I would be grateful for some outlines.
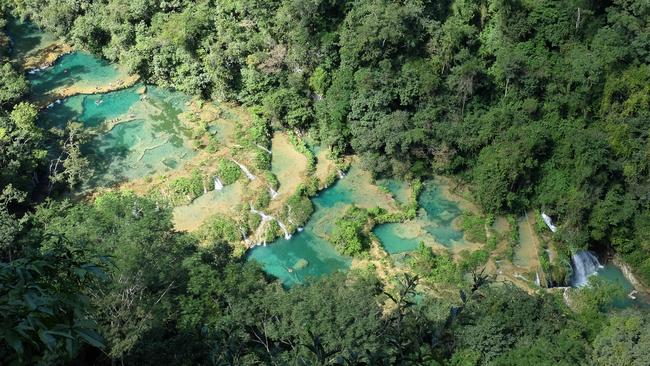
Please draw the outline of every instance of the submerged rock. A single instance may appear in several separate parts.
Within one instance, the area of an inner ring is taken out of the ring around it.
[[[302,258],[301,258],[296,261],[292,268],[295,270],[300,270],[306,268],[309,264],[309,263],[306,259]]]

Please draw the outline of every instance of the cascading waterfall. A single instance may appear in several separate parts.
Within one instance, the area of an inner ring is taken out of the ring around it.
[[[272,151],[265,147],[259,144],[256,145],[256,146],[261,149],[270,154],[272,154]]]
[[[346,174],[341,170],[339,169],[338,168],[337,172],[340,179],[344,178]]]
[[[248,169],[247,167],[233,159],[230,160],[232,161],[239,166],[242,171],[244,172],[248,179],[252,181],[253,180],[256,178]]]
[[[596,256],[591,251],[583,250],[572,255],[572,259],[573,273],[571,279],[571,287],[584,287],[588,282],[588,277],[597,273],[599,268],[603,268],[600,264]]]
[[[275,199],[278,195],[278,192],[271,187],[269,187],[269,191],[271,195],[271,199]]]
[[[284,234],[284,238],[287,240],[291,239],[291,235],[285,225],[278,219],[270,215],[268,215],[261,211],[256,210],[252,204],[253,203],[249,203],[250,208],[251,212],[257,214],[262,218],[262,222],[260,223],[260,227],[258,227],[258,232],[260,229],[266,222],[274,220],[276,221],[283,232]]]
[[[224,188],[223,184],[218,177],[214,177],[214,189],[218,191],[222,190]]]
[[[552,220],[550,216],[549,216],[543,212],[542,211],[541,217],[542,215],[543,220],[550,230],[555,233],[557,231],[557,227],[554,225]]]
[[[281,229],[283,230],[284,234],[284,238],[287,240],[291,239],[291,235],[288,231],[286,227],[281,221],[276,219],[277,222]]]

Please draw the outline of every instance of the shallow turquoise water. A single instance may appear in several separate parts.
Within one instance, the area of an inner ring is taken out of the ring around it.
[[[444,197],[440,187],[434,182],[426,182],[423,189],[418,199],[419,204],[422,209],[419,213],[418,217],[415,221],[415,225],[420,225],[424,232],[430,235],[434,241],[450,248],[453,246],[463,242],[463,232],[454,228],[453,222],[462,212],[457,203],[449,200]],[[374,228],[373,231],[381,241],[384,248],[388,253],[393,254],[415,250],[421,241],[428,241],[424,236],[418,237],[409,236],[401,232],[406,224],[398,223],[380,225]],[[399,186],[393,186],[398,190]]]
[[[261,246],[256,247],[249,252],[248,260],[254,260],[260,263],[266,272],[278,278],[283,284],[290,286],[304,282],[311,277],[317,277],[349,269],[351,262],[351,258],[340,255],[329,243],[324,237],[330,233],[337,212],[343,212],[354,200],[353,192],[344,184],[345,180],[322,192],[312,200],[314,204],[315,211],[302,232],[298,232],[289,240],[279,239],[265,247]],[[296,264],[300,259],[307,260],[307,267],[297,269]]]
[[[329,188],[322,191],[312,200],[315,210],[302,232],[298,232],[289,240],[279,239],[265,247],[261,246],[256,247],[249,252],[248,259],[258,261],[263,267],[266,272],[278,278],[287,286],[291,286],[297,283],[303,283],[310,277],[316,277],[329,274],[338,271],[350,269],[351,258],[341,255],[331,246],[327,240],[333,229],[335,220],[352,204],[367,208],[382,204],[367,190],[367,182],[363,177],[359,168],[353,165],[345,177]],[[293,267],[299,259],[305,259],[308,264],[305,268],[299,269]],[[293,268],[292,273],[287,270]]]
[[[88,127],[97,127],[106,121],[122,116],[126,116],[131,108],[140,100],[140,95],[135,92],[137,86],[131,88],[104,94],[79,95],[68,98],[60,105],[55,105],[55,107],[43,110],[41,119],[45,127],[55,127],[62,128],[69,120],[75,120],[82,123]]]
[[[410,238],[404,237],[399,234],[401,223],[390,223],[377,226],[373,229],[373,233],[379,238],[385,251],[390,254],[394,254],[416,250],[423,238]]]
[[[392,195],[399,203],[404,204],[408,203],[410,192],[408,188],[408,184],[406,182],[395,179],[386,179],[378,181],[379,185],[387,189]]]
[[[610,283],[616,284],[622,287],[625,293],[625,295],[621,298],[614,299],[613,306],[617,308],[623,308],[635,305],[641,305],[642,302],[639,300],[634,300],[626,296],[634,289],[632,284],[627,280],[621,270],[617,267],[611,264],[606,264],[602,268],[598,270],[598,276]]]
[[[27,77],[32,86],[32,93],[38,96],[48,93],[56,89],[66,87],[70,87],[74,85],[85,88],[101,87],[117,81],[120,76],[117,66],[109,63],[99,58],[84,52],[74,52],[59,58],[53,66],[33,74],[28,74]]]
[[[351,262],[350,258],[339,255],[326,239],[331,232],[335,220],[348,207],[352,204],[369,207],[375,204],[357,179],[356,174],[358,168],[353,167],[347,176],[319,194],[313,200],[315,211],[303,231],[294,235],[290,240],[280,239],[265,247],[256,247],[249,252],[248,259],[260,262],[266,272],[280,279],[284,284],[289,286],[303,282],[310,277],[316,277],[348,269]],[[438,185],[433,182],[428,182],[419,199],[423,209],[420,219],[424,220],[423,229],[441,243],[451,245],[462,241],[462,232],[453,229],[452,222],[461,212],[457,204],[444,198]],[[378,225],[373,231],[381,240],[387,252],[391,254],[415,250],[422,238],[405,238],[399,234],[401,223]],[[308,264],[304,269],[294,268],[299,259],[307,260]]]
[[[8,21],[5,30],[12,42],[11,57],[14,59],[20,59],[33,52],[42,49],[56,40],[54,35],[42,31],[34,24],[30,22],[22,22],[13,18]]]
[[[429,182],[424,185],[424,188],[418,199],[419,205],[426,211],[426,216],[422,218],[427,224],[423,228],[435,237],[436,241],[446,246],[450,247],[456,243],[463,241],[463,232],[453,227],[453,221],[462,214],[462,211],[457,203],[449,200],[444,197],[440,186],[433,182]]]
[[[184,111],[188,98],[182,94],[148,86],[145,100],[141,100],[141,95],[136,92],[143,85],[137,85],[130,88],[104,94],[74,96],[42,112],[39,123],[44,127],[64,127],[67,122],[72,120],[80,122],[90,128],[97,128],[98,135],[84,147],[84,151],[92,161],[95,173],[91,186],[106,186],[128,180],[165,172],[180,167],[184,161],[196,154],[187,142],[189,132],[183,128],[178,118],[178,114]],[[106,127],[113,123],[117,119],[124,121],[105,131]]]

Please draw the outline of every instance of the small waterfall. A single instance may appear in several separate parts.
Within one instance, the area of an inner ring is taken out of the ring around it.
[[[542,212],[542,216],[543,220],[549,228],[551,231],[555,233],[557,231],[557,227],[554,225],[552,220],[551,217]]]
[[[598,269],[602,267],[593,253],[586,250],[582,250],[572,255],[572,259],[573,273],[571,279],[571,287],[584,287],[588,282],[588,277],[597,273]]]
[[[222,190],[224,188],[223,184],[218,177],[215,176],[214,179],[214,189],[218,191]]]
[[[247,246],[251,246],[252,243],[250,239],[246,237],[246,233],[243,227],[239,226],[239,229],[241,233],[243,240]]]
[[[342,170],[338,169],[337,168],[337,172],[340,179],[344,178],[346,175]]]
[[[281,229],[283,230],[284,234],[284,238],[287,240],[291,239],[291,233],[290,235],[286,227],[281,221],[276,219],[277,222]]]
[[[256,146],[261,149],[265,151],[270,154],[272,154],[272,151],[265,147],[259,144],[256,145]]]
[[[253,206],[252,203],[249,203],[250,209],[250,211],[254,213],[259,215],[262,219],[262,221],[258,230],[267,222],[270,221],[275,220],[278,224],[281,229],[284,233],[284,238],[287,240],[291,239],[291,235],[285,225],[281,221],[270,215],[268,215],[261,211],[256,210]]]
[[[244,172],[248,179],[252,181],[253,180],[256,178],[248,169],[247,167],[233,159],[230,160],[232,161],[239,166],[242,171]]]
[[[271,195],[271,199],[275,199],[278,195],[278,192],[276,191],[271,187],[269,187],[269,190]]]
[[[249,203],[250,209],[250,211],[258,215],[262,218],[262,222],[270,221],[274,219],[274,217],[266,214],[264,212],[256,210],[252,204],[253,203]]]
[[[541,287],[541,283],[540,279],[539,272],[536,272],[536,275],[535,282],[538,287]]]

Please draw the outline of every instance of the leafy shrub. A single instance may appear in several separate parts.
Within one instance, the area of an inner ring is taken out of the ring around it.
[[[307,197],[299,192],[297,192],[288,199],[284,215],[289,222],[297,226],[302,226],[309,218],[313,212],[314,209],[311,200]]]
[[[452,284],[460,284],[462,278],[458,266],[451,255],[447,253],[440,255],[436,255],[431,248],[421,242],[411,258],[410,265],[414,272],[423,277],[435,283]]]
[[[302,154],[307,158],[308,166],[308,174],[314,174],[316,167],[316,157],[312,151],[303,140],[291,131],[288,135],[290,141],[295,148]]]
[[[265,190],[259,192],[256,196],[254,203],[255,208],[259,209],[263,209],[267,208],[271,200],[271,196],[269,191]]]
[[[255,155],[253,159],[255,167],[260,170],[270,170],[272,165],[271,156],[268,152],[258,149],[255,153]]]
[[[263,173],[266,180],[270,187],[276,190],[279,188],[279,181],[276,176],[275,174],[268,170]]]
[[[469,241],[483,243],[487,241],[486,230],[485,231],[486,220],[483,216],[469,212],[464,212],[461,218],[462,223],[461,225],[466,237]]]
[[[341,253],[345,255],[357,255],[368,249],[370,241],[364,229],[370,217],[366,210],[353,206],[346,210],[345,214],[336,221],[334,230],[332,235],[330,241],[337,249]]]
[[[238,165],[229,160],[223,159],[219,161],[217,169],[217,175],[224,185],[229,185],[235,183],[241,176],[242,172]]]
[[[204,193],[204,181],[202,176],[198,171],[194,171],[190,177],[181,177],[176,179],[170,183],[170,189],[172,197],[172,201],[176,203],[180,202],[185,203],[189,203]]]
[[[242,237],[236,222],[229,218],[219,215],[220,216],[215,216],[207,220],[202,226],[198,233],[200,239],[207,242],[217,243],[226,242],[224,243],[234,244],[238,242]]]
[[[461,254],[461,259],[459,267],[464,272],[469,272],[478,268],[486,264],[489,258],[489,254],[487,250],[478,250],[471,252],[464,250]]]

